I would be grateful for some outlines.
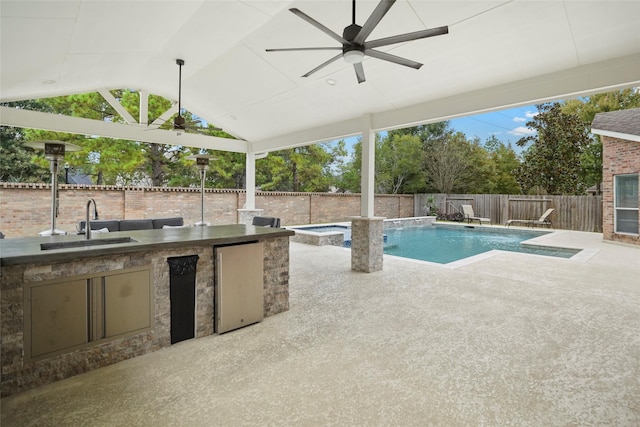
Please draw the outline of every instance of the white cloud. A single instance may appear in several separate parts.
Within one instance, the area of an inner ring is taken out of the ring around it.
[[[509,131],[509,134],[516,136],[527,136],[535,134],[537,132],[533,129],[532,129],[522,126],[521,126]]]
[[[525,117],[514,117],[513,120],[515,122],[525,122],[531,119],[539,114],[539,112],[535,111],[526,111],[525,113]]]

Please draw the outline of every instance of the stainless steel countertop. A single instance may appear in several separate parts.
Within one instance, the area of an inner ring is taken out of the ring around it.
[[[130,237],[137,242],[132,242],[47,250],[41,250],[40,243],[47,243],[85,240],[83,235],[75,235],[0,239],[0,267],[32,263],[43,264],[64,261],[71,261],[95,256],[174,248],[180,247],[186,244],[209,245],[221,245],[246,242],[295,235],[294,231],[280,228],[258,227],[250,225],[235,224],[227,225],[142,230],[92,234],[92,240],[108,239],[116,237]]]

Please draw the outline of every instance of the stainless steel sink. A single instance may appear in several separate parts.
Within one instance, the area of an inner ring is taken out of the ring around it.
[[[84,247],[93,246],[115,244],[129,243],[138,242],[138,241],[130,237],[113,237],[115,238],[110,238],[86,240],[79,240],[58,242],[44,243],[40,243],[41,250],[48,250],[72,248]]]

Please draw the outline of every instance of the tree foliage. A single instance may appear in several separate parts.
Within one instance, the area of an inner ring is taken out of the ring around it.
[[[447,121],[410,128],[390,131],[385,135],[376,135],[376,155],[375,188],[380,193],[458,192],[490,191],[491,186],[487,183],[492,170],[491,159],[478,140],[468,141],[464,134],[451,130]],[[360,191],[361,167],[361,141],[354,146],[354,154],[352,162],[345,164],[341,171],[339,182],[343,189],[354,192]]]
[[[376,188],[378,193],[394,194],[401,193],[413,193],[420,192],[424,186],[424,172],[422,168],[423,159],[422,142],[418,136],[394,134],[380,140],[377,144],[376,155]]]
[[[263,191],[324,192],[328,191],[335,183],[333,168],[339,162],[339,158],[345,155],[344,144],[339,144],[333,149],[327,143],[293,148],[293,149],[272,152],[267,157],[256,162],[256,182]]]
[[[50,174],[49,170],[48,163],[34,161],[36,155],[33,149],[24,146],[24,142],[28,141],[27,136],[25,134],[25,129],[7,126],[0,126],[0,181],[9,182],[42,182],[49,179]],[[3,105],[8,107],[29,109],[38,108],[44,109],[45,107],[36,101],[24,101],[8,103]]]
[[[487,184],[489,193],[498,194],[520,194],[521,189],[513,173],[520,165],[519,157],[513,149],[510,144],[506,145],[494,136],[492,136],[485,142],[484,147],[489,156],[491,169]]]
[[[589,138],[590,125],[596,113],[640,106],[640,93],[633,88],[565,102],[538,106],[540,114],[526,125],[538,133],[518,141],[517,145],[525,149],[521,155],[493,136],[483,143],[477,138],[471,139],[452,129],[447,121],[394,130],[376,135],[375,190],[380,193],[442,192],[447,193],[515,193],[541,191],[553,194],[579,194],[588,186],[600,182],[602,173],[602,146],[598,139]],[[41,153],[24,147],[24,142],[39,139],[53,139],[72,142],[80,146],[82,151],[67,154],[65,160],[75,172],[89,174],[97,184],[172,186],[200,186],[199,169],[187,157],[197,153],[213,154],[217,159],[210,164],[205,185],[211,188],[245,188],[245,154],[121,140],[85,135],[75,135],[29,129],[2,127],[0,131],[0,179],[4,181],[40,182],[49,180],[49,164]],[[335,144],[319,144],[272,152],[265,158],[256,160],[256,185],[264,191],[329,191],[335,187],[342,191],[360,192],[362,148],[360,140],[348,151],[343,140]],[[8,106],[114,122],[125,122],[99,92],[4,104]],[[110,92],[133,117],[140,117],[140,94],[136,91],[123,89]],[[152,123],[171,107],[171,101],[150,94],[148,117],[139,119],[144,123]],[[206,123],[199,132],[220,137],[232,137]],[[188,122],[198,118],[186,110],[181,113]],[[160,128],[171,129],[171,117]]]
[[[566,101],[562,108],[565,113],[577,115],[582,121],[586,129],[590,129],[591,125],[597,113],[621,110],[640,107],[640,91],[634,88],[616,91],[603,93],[593,95],[586,99],[574,99]],[[597,193],[600,193],[600,184],[602,181],[602,143],[599,135],[596,135],[592,142],[585,148],[581,156],[581,177],[584,182],[586,187],[596,186]]]
[[[516,178],[525,192],[537,187],[543,190],[547,194],[559,195],[564,194],[584,194],[584,184],[581,180],[581,155],[592,140],[582,121],[577,115],[564,113],[560,103],[548,103],[537,106],[539,113],[526,126],[536,130],[538,134],[519,139],[517,145],[528,148],[523,152],[523,162],[516,172]]]

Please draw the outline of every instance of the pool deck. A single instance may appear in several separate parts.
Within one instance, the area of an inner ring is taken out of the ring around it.
[[[159,351],[6,398],[1,400],[1,425],[111,425],[152,426],[375,425],[420,426],[426,425],[471,426],[640,425],[640,248],[603,242],[601,234],[561,231],[542,237],[545,244],[587,248],[579,258],[566,259],[497,251],[469,262],[445,266],[385,256],[383,271],[366,274],[351,271],[349,249],[291,243],[290,311],[228,334],[186,341]]]

